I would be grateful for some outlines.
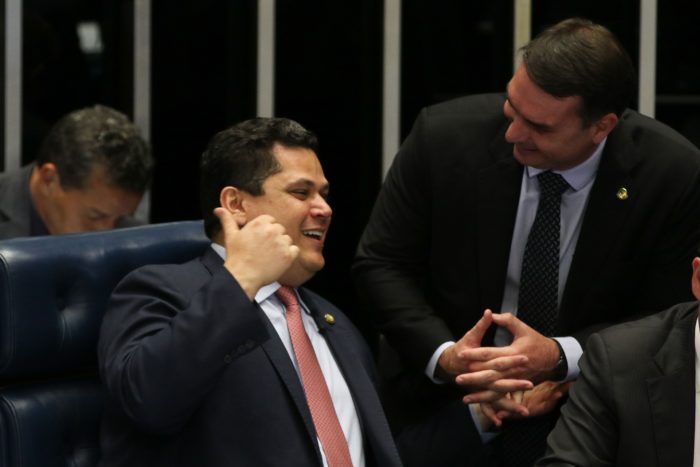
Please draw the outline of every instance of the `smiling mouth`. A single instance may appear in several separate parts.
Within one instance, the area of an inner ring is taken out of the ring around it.
[[[302,231],[302,234],[306,237],[312,238],[316,240],[321,240],[323,237],[323,232],[318,230],[309,230],[305,231]]]

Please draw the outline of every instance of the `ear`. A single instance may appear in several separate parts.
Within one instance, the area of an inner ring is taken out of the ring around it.
[[[245,210],[243,200],[243,193],[238,189],[232,186],[228,186],[223,188],[220,194],[220,206],[235,214],[245,214]]]
[[[54,187],[61,187],[60,178],[57,167],[54,163],[48,162],[37,167],[38,179],[42,188],[45,193],[49,193]]]
[[[593,140],[596,145],[601,143],[615,127],[619,120],[618,116],[614,113],[608,113],[602,117],[592,125],[593,131]]]
[[[692,275],[691,284],[693,294],[696,298],[696,299],[700,300],[700,257],[695,257],[692,262],[693,271]]]

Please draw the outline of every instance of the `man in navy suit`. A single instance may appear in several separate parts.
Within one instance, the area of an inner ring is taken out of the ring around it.
[[[327,466],[397,466],[401,464],[375,389],[372,356],[358,331],[341,311],[319,296],[301,286],[324,266],[323,248],[333,212],[327,202],[329,186],[318,159],[316,137],[293,120],[259,118],[240,123],[215,135],[201,159],[201,190],[206,232],[214,244],[200,257],[182,265],[149,266],[132,272],[116,287],[102,327],[99,345],[100,372],[109,396],[102,429],[102,466]],[[316,419],[312,403],[307,402],[308,382],[291,325],[287,328],[288,305],[276,296],[281,285],[300,301],[303,328],[312,346],[342,432],[339,443],[327,443]],[[333,463],[328,453],[340,445],[349,455],[346,463]]]

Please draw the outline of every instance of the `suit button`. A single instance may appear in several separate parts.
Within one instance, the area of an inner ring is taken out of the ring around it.
[[[230,354],[226,354],[224,358],[224,362],[227,364],[231,363],[232,360],[232,356]]]

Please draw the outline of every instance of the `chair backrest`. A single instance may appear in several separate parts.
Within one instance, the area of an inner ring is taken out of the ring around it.
[[[184,262],[201,254],[209,243],[201,221],[186,221],[99,232],[59,236],[16,239],[0,242],[0,467],[33,467],[94,466],[99,458],[99,423],[103,398],[96,371],[96,345],[105,306],[113,288],[125,274],[144,264]]]

